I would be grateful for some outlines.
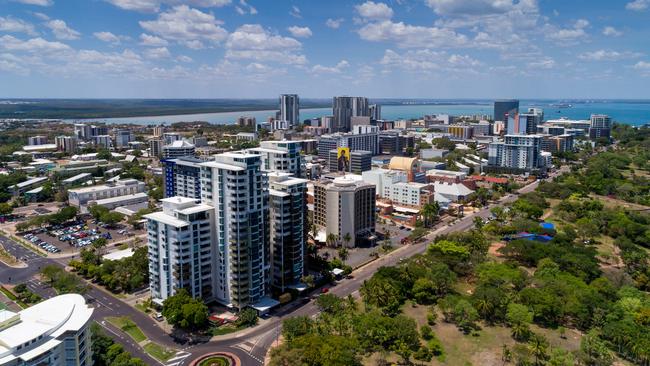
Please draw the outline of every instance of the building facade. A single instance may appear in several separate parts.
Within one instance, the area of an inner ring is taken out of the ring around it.
[[[368,98],[362,97],[339,96],[333,98],[333,103],[332,107],[333,111],[333,130],[337,132],[347,132],[351,130],[351,121],[352,117],[363,116],[370,116],[370,112]]]
[[[299,124],[300,123],[299,112],[300,107],[299,98],[297,94],[282,94],[279,98],[279,119],[283,121],[287,121],[290,129]]]
[[[304,261],[306,253],[306,243],[308,228],[306,213],[306,186],[307,180],[293,177],[286,173],[269,173],[269,209],[271,273],[271,285],[284,293],[288,287],[299,284],[305,272]]]
[[[201,174],[202,202],[215,208],[215,235],[212,240],[217,244],[215,276],[215,299],[223,304],[239,309],[252,305],[262,300],[268,293],[268,282],[270,269],[269,256],[268,194],[266,177],[262,170],[261,156],[244,152],[233,152],[215,155],[215,160],[201,164]]]
[[[183,140],[177,140],[168,145],[163,146],[162,151],[162,157],[165,159],[171,159],[178,158],[182,157],[195,156],[196,149],[194,145],[190,143]]]
[[[513,115],[519,112],[519,100],[511,99],[509,100],[498,100],[494,102],[494,112],[493,117],[494,121],[502,121],[507,124],[508,117]]]
[[[304,159],[301,154],[302,146],[302,141],[297,141],[283,140],[281,141],[262,141],[259,148],[248,149],[247,151],[260,156],[262,160],[262,169],[266,171],[273,171],[289,173],[294,176],[299,178],[305,176]]]
[[[82,213],[86,213],[88,203],[99,200],[121,196],[131,195],[144,192],[146,186],[144,182],[133,179],[124,179],[113,182],[95,186],[72,189],[68,190],[68,196],[69,204],[72,206],[78,207]]]
[[[336,178],[332,181],[322,180],[314,184],[314,223],[324,231],[326,237],[332,234],[337,238],[337,242],[347,247],[352,248],[363,242],[373,240],[375,229],[375,186],[348,176]]]
[[[600,114],[592,114],[590,120],[589,136],[591,139],[606,138],[610,138],[611,132],[611,119],[609,116]]]
[[[84,297],[78,294],[66,294],[51,298],[16,313],[6,310],[0,310],[0,365],[13,366],[40,366],[44,365],[59,366],[92,366],[91,318],[93,309],[87,305]]]
[[[214,299],[214,288],[216,284],[213,277],[216,267],[213,257],[216,251],[216,245],[211,241],[214,230],[214,207],[198,203],[195,199],[183,197],[169,197],[161,200],[162,204],[162,211],[143,216],[147,219],[147,227],[150,288],[152,299],[155,303],[159,304],[182,288],[187,290],[192,297],[204,299],[208,301]]]
[[[489,144],[488,155],[488,164],[489,166],[528,171],[544,168],[544,164],[541,158],[543,136],[539,135],[506,135],[504,141]]]
[[[73,136],[58,136],[54,139],[58,150],[67,154],[72,154],[76,152],[77,148],[77,137]]]
[[[201,198],[201,192],[200,165],[203,161],[193,157],[183,157],[176,159],[168,159],[162,161],[163,167],[163,181],[164,197],[171,197],[178,196],[192,198],[197,200]]]

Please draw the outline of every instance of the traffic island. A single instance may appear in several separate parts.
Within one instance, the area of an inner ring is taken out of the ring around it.
[[[233,354],[225,352],[217,352],[204,355],[194,360],[190,364],[190,366],[241,366],[241,362],[238,357]]]

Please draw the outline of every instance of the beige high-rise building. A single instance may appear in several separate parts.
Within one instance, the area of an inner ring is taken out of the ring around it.
[[[352,248],[365,241],[374,241],[375,225],[375,186],[349,175],[329,180],[322,180],[314,184],[314,222],[325,235],[325,238],[331,234],[335,235],[340,245]],[[351,240],[346,241],[347,234]]]

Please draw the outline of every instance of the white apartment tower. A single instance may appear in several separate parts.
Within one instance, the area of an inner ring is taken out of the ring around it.
[[[148,220],[147,229],[149,258],[150,290],[153,301],[159,304],[182,288],[186,289],[191,296],[208,300],[214,299],[214,291],[216,284],[213,275],[216,265],[214,258],[216,250],[216,244],[211,240],[214,229],[214,207],[199,203],[194,199],[179,196],[162,199],[163,211],[143,216]]]
[[[299,114],[299,98],[297,94],[282,94],[279,98],[279,105],[280,111],[279,116],[281,121],[287,121],[290,129],[300,123]]]
[[[304,163],[304,159],[301,153],[302,145],[302,141],[293,141],[283,140],[281,141],[262,141],[259,148],[252,148],[247,151],[253,154],[260,155],[262,159],[262,169],[266,171],[273,171],[289,173],[296,177],[304,177],[305,173]]]
[[[215,160],[201,164],[201,198],[203,203],[214,207],[215,234],[212,241],[216,244],[216,251],[213,257],[216,262],[214,295],[216,300],[231,307],[239,309],[255,304],[267,295],[267,285],[270,268],[269,262],[268,223],[268,194],[266,177],[262,170],[262,162],[260,156],[244,152],[231,152],[214,156]]]

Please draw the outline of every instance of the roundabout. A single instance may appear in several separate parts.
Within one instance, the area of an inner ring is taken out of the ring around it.
[[[190,364],[190,366],[241,366],[241,363],[238,357],[233,354],[225,352],[216,352],[214,353],[206,354],[194,360]]]

